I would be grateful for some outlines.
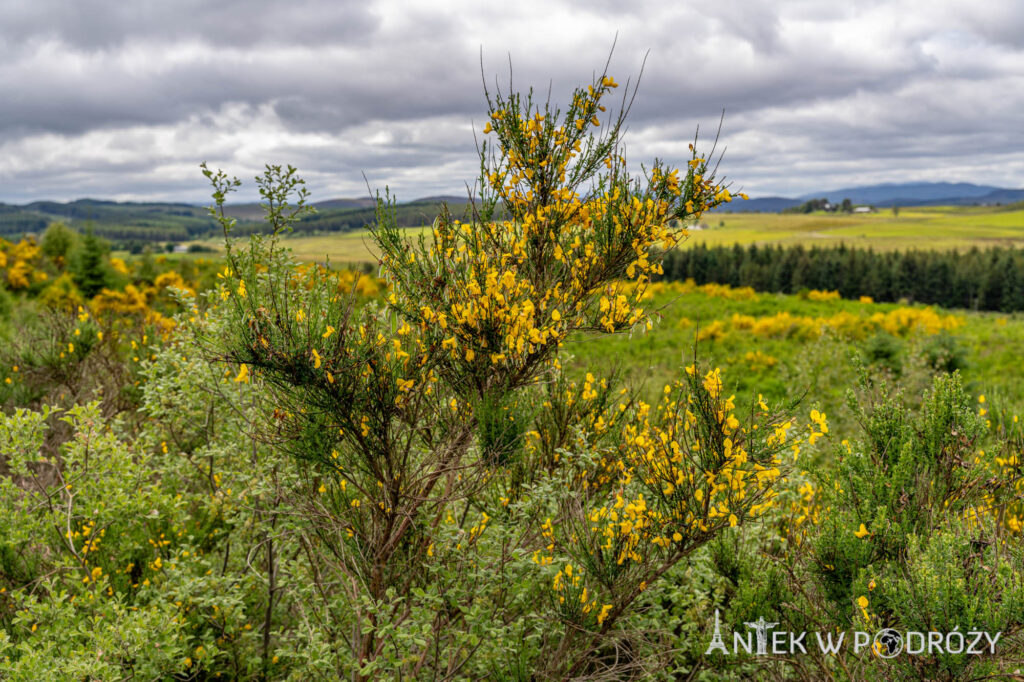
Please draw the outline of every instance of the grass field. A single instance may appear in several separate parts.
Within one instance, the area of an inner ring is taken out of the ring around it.
[[[1014,207],[939,207],[901,208],[897,216],[888,208],[872,214],[787,214],[753,213],[712,214],[705,216],[703,223],[709,229],[691,231],[687,244],[771,244],[815,246],[837,246],[841,244],[884,251],[914,249],[962,250],[975,246],[1024,246],[1024,209],[1019,204]],[[299,259],[309,261],[330,261],[338,264],[371,262],[375,255],[367,231],[360,231],[322,235],[289,237],[286,241]],[[419,234],[423,229],[408,228],[410,235]],[[220,247],[215,239],[205,244]]]
[[[723,368],[726,385],[737,394],[739,406],[762,394],[774,402],[801,401],[803,408],[819,407],[835,418],[836,433],[854,432],[853,416],[846,405],[846,391],[857,383],[854,355],[862,359],[870,376],[900,384],[911,402],[918,402],[943,356],[961,371],[971,393],[988,396],[991,408],[1019,414],[1024,407],[1024,384],[1018,355],[1015,350],[1024,332],[1024,316],[1019,314],[977,313],[842,300],[815,301],[779,294],[751,294],[731,298],[728,288],[712,286],[683,293],[672,283],[645,303],[647,309],[659,311],[660,321],[650,330],[627,335],[597,335],[572,340],[565,347],[574,358],[569,364],[580,372],[597,367],[619,367],[639,394],[652,401],[664,385],[696,356],[700,363]],[[919,323],[892,325],[891,321],[918,318]]]
[[[1024,209],[1019,204],[1014,207],[937,207],[901,208],[896,216],[891,209],[883,209],[876,213],[850,215],[821,213],[813,214],[712,214],[705,217],[703,222],[709,229],[691,232],[690,242],[712,245],[740,243],[835,246],[841,244],[879,250],[934,249],[943,250],[993,246],[1024,246]]]
[[[312,236],[294,236],[286,238],[286,243],[299,260],[310,262],[324,262],[329,260],[333,265],[354,265],[374,262],[376,255],[368,230],[348,231]],[[200,242],[205,245],[220,250],[224,249],[221,241],[214,239]],[[426,228],[406,228],[406,232],[411,236],[415,236],[423,232]]]

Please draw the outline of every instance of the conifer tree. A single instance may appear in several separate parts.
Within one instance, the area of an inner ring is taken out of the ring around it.
[[[91,226],[82,239],[81,246],[75,253],[74,279],[79,288],[86,297],[91,298],[100,292],[109,282],[109,270],[107,260],[108,245],[105,241],[95,235]]]

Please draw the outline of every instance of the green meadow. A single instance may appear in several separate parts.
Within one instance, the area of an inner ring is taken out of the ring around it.
[[[881,209],[875,213],[857,214],[824,213],[804,214],[720,213],[707,215],[702,222],[708,229],[691,231],[690,242],[710,245],[733,244],[770,244],[816,246],[849,246],[887,251],[912,249],[961,250],[975,247],[1001,246],[1006,247],[1024,245],[1024,208],[1017,204],[1009,207],[934,207],[900,208],[897,215],[892,209]]]
[[[650,402],[683,366],[696,362],[722,368],[724,381],[743,406],[762,393],[770,402],[800,403],[801,410],[816,407],[828,413],[838,434],[852,432],[855,426],[847,405],[847,391],[858,382],[858,362],[872,379],[902,386],[910,402],[918,401],[937,370],[959,369],[971,393],[985,396],[994,414],[1021,414],[1024,407],[1024,374],[1016,348],[1024,334],[1024,316],[943,310],[934,308],[840,300],[817,301],[779,294],[753,294],[731,299],[728,287],[705,287],[725,295],[710,295],[699,290],[683,293],[662,290],[645,303],[648,309],[658,311],[659,321],[649,330],[638,330],[629,335],[598,335],[574,340],[566,344],[572,366],[583,372],[587,367],[618,367],[638,394]],[[916,320],[902,325],[893,320]]]
[[[701,222],[705,229],[692,230],[686,244],[767,244],[817,246],[825,247],[841,245],[887,251],[912,249],[957,250],[995,246],[1009,247],[1024,246],[1024,207],[1016,204],[1011,206],[900,208],[896,214],[891,208],[865,214],[815,213],[811,214],[745,213],[714,213],[706,215]],[[376,256],[366,230],[310,235],[288,237],[288,245],[300,259],[310,261],[330,261],[337,264],[372,263]],[[426,228],[407,228],[410,234],[420,234]],[[217,249],[220,245],[216,239],[204,243]]]

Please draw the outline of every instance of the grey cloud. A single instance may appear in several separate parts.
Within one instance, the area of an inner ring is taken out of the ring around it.
[[[0,200],[57,193],[53,197],[182,194],[187,201],[203,195],[202,179],[189,180],[190,169],[202,158],[219,162],[238,175],[255,173],[264,161],[293,162],[323,191],[363,193],[362,172],[378,183],[400,185],[405,196],[458,190],[476,173],[471,120],[479,131],[485,111],[479,60],[482,47],[487,85],[506,84],[510,54],[516,88],[534,84],[542,96],[550,83],[556,102],[602,66],[618,31],[611,72],[622,82],[637,74],[645,51],[652,51],[631,117],[628,144],[634,159],[656,155],[680,164],[698,122],[710,134],[725,109],[726,170],[754,191],[813,190],[822,177],[864,177],[877,165],[925,179],[973,163],[969,156],[1021,152],[1018,130],[1024,99],[1024,9],[1013,0],[985,3],[984,9],[964,0],[937,0],[926,12],[915,0],[862,2],[731,0],[709,6],[643,0],[622,11],[609,0],[521,0],[514,5],[481,6],[461,0],[431,5],[388,0],[362,2],[233,0],[217,4],[198,0],[64,3],[0,0],[0,83],[7,97],[0,109]],[[1024,186],[1018,162],[1003,163],[1000,184]]]
[[[9,43],[24,43],[39,39],[54,39],[85,51],[108,50],[132,40],[146,41],[155,39],[159,42],[200,39],[215,45],[239,46],[347,43],[367,44],[372,41],[381,22],[370,3],[357,0],[291,0],[285,3],[272,0],[132,0],[128,2],[112,2],[108,0],[77,0],[73,2],[58,0],[5,0],[0,5],[4,18],[0,33]]]

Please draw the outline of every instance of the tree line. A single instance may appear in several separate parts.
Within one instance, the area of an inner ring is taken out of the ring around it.
[[[663,265],[665,280],[693,279],[699,284],[714,282],[734,286],[749,286],[759,291],[791,294],[810,289],[838,291],[843,298],[869,297],[880,302],[908,301],[939,305],[943,307],[1010,312],[1024,309],[1024,251],[1012,248],[993,247],[982,249],[974,247],[966,251],[927,251],[879,252],[842,245],[837,247],[729,246],[694,245],[667,253]]]

